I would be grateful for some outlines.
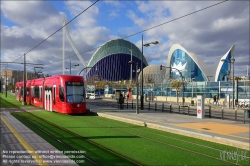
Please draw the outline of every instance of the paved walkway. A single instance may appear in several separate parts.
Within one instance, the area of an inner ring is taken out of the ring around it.
[[[136,114],[135,109],[126,109],[120,110],[116,108],[112,108],[108,107],[98,106],[93,103],[88,103],[87,106],[92,112],[96,112],[100,116],[101,116],[127,122],[158,129],[180,134],[189,136],[201,139],[219,143],[228,145],[249,150],[250,133],[249,120],[248,123],[239,122],[228,120],[215,119],[209,118],[200,119],[194,116],[190,116],[179,114],[172,114],[164,112],[158,112],[146,110],[139,110],[139,114]]]
[[[10,112],[18,110],[16,109],[1,109],[1,155],[1,165],[17,165],[15,166],[24,165],[36,165],[45,166],[49,165],[68,166],[68,165],[73,166],[78,164],[72,163],[68,163],[70,159],[35,133],[20,122],[17,119],[10,115]]]

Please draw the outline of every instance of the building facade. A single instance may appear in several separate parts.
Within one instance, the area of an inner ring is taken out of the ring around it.
[[[231,60],[234,56],[234,45],[230,48],[228,52],[218,60],[218,62],[212,65],[208,65],[204,63],[202,59],[200,59],[197,55],[190,53],[181,46],[177,44],[174,44],[171,48],[168,54],[167,66],[167,70],[166,75],[167,79],[182,79],[186,80],[205,81],[228,81],[228,78],[230,78],[231,68]],[[225,61],[220,61],[223,59]]]
[[[84,71],[83,76],[84,76],[88,79],[90,78],[97,77],[101,80],[113,81],[130,80],[131,78],[131,72],[132,74],[132,78],[134,81],[136,73],[131,71],[135,71],[136,65],[137,62],[140,69],[141,65],[141,58],[142,54],[138,47],[136,46],[132,43],[128,41],[122,39],[118,39],[116,40],[112,40],[108,42],[107,42],[98,49],[94,54],[90,60],[88,64],[88,72]],[[143,68],[147,66],[148,66],[148,64],[144,56],[143,57]],[[132,60],[135,63],[131,66],[128,62]]]
[[[24,72],[19,70],[3,69],[1,71],[1,89],[4,90],[5,90],[8,85],[15,85],[16,81],[17,82],[23,81]],[[26,80],[28,80],[35,79],[36,77],[34,73],[32,72],[26,72]]]

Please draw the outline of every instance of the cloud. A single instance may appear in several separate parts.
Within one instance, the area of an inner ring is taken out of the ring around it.
[[[236,45],[235,51],[236,59],[235,65],[238,64],[246,65],[247,62],[243,63],[241,59],[247,59],[249,64],[249,2],[245,1],[229,1],[194,14],[144,32],[145,40],[149,42],[156,40],[160,41],[160,47],[157,53],[159,53],[163,56],[160,58],[151,53],[147,54],[147,50],[145,50],[145,55],[149,62],[156,58],[163,61],[167,58],[166,55],[172,45],[177,43],[181,45],[190,52],[193,52],[209,64],[217,62],[218,58],[207,58],[210,57],[219,57],[225,54],[232,45]],[[153,1],[145,2],[137,2],[138,6],[138,11],[128,11],[127,17],[130,19],[143,30],[174,19],[216,3],[219,3],[215,1],[161,1],[155,2]],[[240,70],[236,73],[240,74]]]
[[[235,65],[237,74],[245,73],[244,68],[239,66],[246,66],[249,62],[249,1],[228,1],[221,4],[158,27],[144,32],[144,43],[157,40],[160,43],[156,46],[144,47],[144,53],[150,65],[157,63],[161,64],[166,63],[169,49],[172,45],[177,43],[183,46],[187,51],[192,52],[209,64],[215,63],[221,56],[225,54],[232,45],[235,44]],[[111,39],[122,38],[136,33],[195,11],[219,2],[217,1],[129,1],[124,2],[112,1],[100,1],[78,17],[68,25],[69,32],[84,60],[88,61],[95,51],[87,51],[103,44]],[[3,1],[1,4],[2,23],[1,28],[1,61],[13,61],[24,54],[57,30],[62,26],[62,12],[67,13],[67,19],[70,20],[83,11],[93,3],[92,1],[67,1],[61,2],[60,12],[48,1]],[[43,71],[51,74],[57,74],[62,72],[62,31],[59,31],[45,42],[27,54],[27,61],[37,63],[41,63],[48,64]],[[68,65],[70,60],[74,63],[79,63],[79,60],[72,48],[67,38],[65,40],[65,64]],[[126,39],[136,44],[141,50],[141,33],[132,37]],[[23,66],[14,65],[10,65],[21,70]],[[80,66],[72,71],[76,73],[82,66]],[[10,25],[3,20],[7,20],[14,24]],[[22,56],[17,62],[23,62]]]
[[[2,9],[2,13],[5,18],[13,22],[15,26],[1,25],[1,61],[11,61],[18,60],[15,62],[22,63],[23,61],[23,54],[33,48],[57,30],[62,27],[62,18],[61,11],[59,12],[50,2],[38,1],[27,1],[21,2],[15,1],[5,1],[1,4]],[[72,37],[75,43],[77,43],[79,51],[85,60],[88,61],[92,55],[94,51],[83,53],[106,40],[109,35],[109,30],[103,26],[99,26],[95,16],[98,16],[99,11],[98,7],[93,6],[68,25],[74,33]],[[27,62],[44,64],[45,66],[44,72],[51,74],[58,74],[62,73],[62,31],[59,31],[26,55]],[[92,4],[90,1],[67,1],[64,5],[68,11],[64,11],[71,14],[68,19],[71,19]],[[65,65],[69,65],[70,59],[74,63],[80,63],[66,36],[65,43]],[[22,66],[16,64],[8,66],[14,69],[23,70]],[[81,63],[78,69],[83,67]],[[77,67],[74,71],[77,72]]]

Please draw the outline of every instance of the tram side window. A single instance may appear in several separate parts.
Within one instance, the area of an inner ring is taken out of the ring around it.
[[[23,95],[23,87],[21,87],[20,94]]]
[[[39,88],[40,87],[36,86],[34,88],[34,96],[35,98],[39,98]]]
[[[39,88],[39,92],[38,96],[39,94],[39,99],[42,100],[42,89],[43,89],[41,85]]]
[[[34,97],[34,87],[32,85],[31,90],[31,96]]]
[[[61,101],[64,102],[64,91],[63,87],[59,86],[59,96]]]
[[[30,89],[28,87],[26,90],[26,94],[29,95],[29,93]]]
[[[54,104],[56,104],[56,86],[54,86],[53,89],[53,96]]]

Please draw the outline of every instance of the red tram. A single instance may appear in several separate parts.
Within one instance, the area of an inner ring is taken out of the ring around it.
[[[87,109],[86,108],[86,102],[85,95],[84,80],[82,76],[62,75],[53,76],[26,81],[26,100],[27,104],[31,104],[38,107],[44,108],[45,110],[57,112],[67,114],[81,114],[86,113]],[[24,82],[17,82],[15,86],[15,91],[16,99],[23,102],[23,88]]]

